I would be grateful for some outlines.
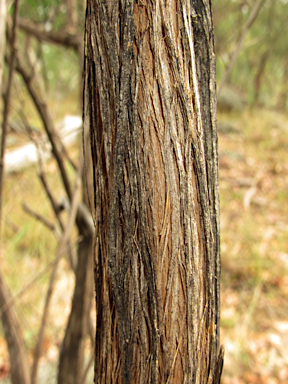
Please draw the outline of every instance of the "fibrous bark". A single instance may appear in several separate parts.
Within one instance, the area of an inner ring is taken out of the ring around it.
[[[124,0],[120,1],[88,0],[86,18],[84,87],[85,105],[84,112],[85,124],[90,127],[95,189],[95,274],[97,315],[95,359],[95,383],[219,383],[224,351],[219,353],[219,300],[220,278],[218,179],[217,156],[215,62],[210,1],[169,0]]]

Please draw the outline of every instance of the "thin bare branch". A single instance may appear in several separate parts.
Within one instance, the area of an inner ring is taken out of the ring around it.
[[[87,376],[88,373],[94,360],[94,350],[93,350],[90,357],[86,367],[83,372],[80,380],[80,383],[84,384],[86,380]]]
[[[1,238],[2,204],[3,177],[4,173],[4,157],[7,131],[9,110],[10,106],[10,97],[13,78],[14,69],[16,54],[16,43],[18,23],[18,16],[19,0],[15,0],[14,7],[13,20],[11,42],[11,52],[9,62],[9,71],[7,89],[4,95],[4,107],[3,114],[2,131],[1,142],[0,165],[0,236]]]
[[[65,190],[70,201],[72,196],[70,183],[68,177],[61,154],[63,146],[55,130],[53,121],[48,109],[47,104],[42,98],[40,94],[36,90],[35,86],[33,84],[33,79],[28,73],[25,69],[20,57],[17,55],[17,61],[16,68],[17,72],[21,75],[29,93],[40,116],[45,130],[52,147],[52,151],[58,166],[61,176]]]
[[[57,230],[54,224],[42,215],[39,214],[34,211],[30,208],[24,203],[23,202],[22,206],[25,212],[27,213],[34,218],[42,223],[47,227],[53,232],[56,234],[57,234]]]
[[[58,252],[53,268],[50,278],[49,285],[46,295],[45,303],[41,321],[41,324],[36,345],[34,354],[34,358],[32,367],[31,372],[31,384],[36,384],[37,380],[38,365],[42,353],[44,334],[47,322],[52,295],[55,287],[56,277],[58,266],[61,258],[61,254],[62,253]]]
[[[235,51],[232,56],[224,74],[219,84],[218,89],[218,95],[220,94],[226,81],[231,73],[232,70],[235,64],[237,58],[242,48],[247,34],[250,28],[256,19],[262,7],[266,1],[267,0],[258,0],[254,5],[244,29],[241,36],[240,37],[238,44]]]
[[[55,264],[57,261],[57,257],[56,259],[46,265],[42,270],[42,271],[37,274],[23,289],[16,294],[8,301],[0,307],[0,309],[3,313],[10,309],[19,300],[29,291],[35,286],[38,282]],[[60,255],[63,256],[63,254]]]
[[[64,46],[68,48],[72,48],[76,53],[79,53],[81,46],[81,40],[77,34],[70,33],[64,30],[60,32],[49,31],[49,32],[39,28],[40,27],[27,20],[21,19],[19,22],[19,28],[41,41],[45,41],[50,43]]]
[[[2,320],[3,327],[10,357],[10,366],[11,380],[13,384],[29,384],[30,380],[28,366],[28,360],[27,355],[25,349],[24,342],[21,333],[20,324],[17,317],[15,309],[8,304],[12,301],[11,297],[11,293],[9,289],[5,283],[2,275],[0,270],[0,308]]]
[[[57,204],[53,196],[47,181],[45,173],[43,169],[41,171],[40,169],[39,175],[38,175],[41,182],[49,200],[53,209],[55,216],[57,219],[62,230],[64,230],[64,226],[61,219],[59,215],[59,211],[57,205]]]
[[[5,29],[6,21],[5,23],[6,17],[6,0],[0,0],[0,95],[2,95],[2,76],[4,64],[5,44],[6,44],[5,35]]]
[[[5,285],[1,272],[0,274],[0,297],[1,317],[10,359],[10,364],[11,380],[13,384],[29,384],[30,380],[28,368],[28,360],[24,345],[24,342],[21,336],[20,324],[17,318],[15,310],[13,308],[9,308],[5,311],[2,309],[9,303],[11,295],[9,288]],[[2,128],[0,163],[0,239],[1,237],[2,207],[3,176],[4,174],[4,158],[8,120],[10,105],[10,99],[13,77],[16,52],[16,44],[18,21],[19,0],[15,0],[14,7],[11,42],[11,50],[9,62],[9,71],[7,88],[4,97],[4,104]],[[3,23],[5,19],[2,18],[0,22]],[[0,40],[3,40],[4,36],[0,36]]]
[[[54,198],[51,190],[48,183],[44,169],[44,163],[41,155],[41,151],[39,151],[39,169],[40,167],[39,177],[44,189],[52,207],[53,211],[63,233],[64,231],[64,226],[60,216],[60,212],[59,207]],[[70,241],[67,248],[68,256],[71,268],[75,271],[76,263],[76,257],[72,249],[71,245]]]
[[[81,155],[80,157],[75,182],[75,186],[73,191],[73,195],[71,201],[71,207],[68,222],[66,226],[65,230],[58,248],[58,252],[62,252],[62,251],[66,246],[72,231],[75,221],[80,198],[81,188],[81,180],[83,169],[83,159]]]
[[[94,232],[93,222],[90,213],[85,204],[81,203],[77,205],[76,223],[81,240],[78,247],[78,259],[77,268],[75,272],[76,279],[73,297],[71,310],[63,341],[59,358],[58,377],[58,384],[82,384],[84,348],[84,339],[88,332],[93,341],[92,328],[89,323],[89,317],[93,292],[93,276],[92,272],[93,268],[92,245]],[[81,152],[79,161],[79,165],[76,182],[75,191],[77,191],[78,185],[80,190],[81,181],[83,166],[83,157]],[[76,204],[76,192],[72,204],[69,221],[74,222],[73,217]]]

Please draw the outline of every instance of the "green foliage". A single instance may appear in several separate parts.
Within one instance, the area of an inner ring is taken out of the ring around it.
[[[20,7],[19,16],[31,20],[37,24],[46,24],[47,29],[52,28],[57,30],[64,26],[65,20],[66,8],[62,1],[58,0],[43,0],[40,2],[36,0],[28,0],[30,1],[21,2]]]
[[[245,94],[248,104],[257,104],[282,108],[286,107],[288,91],[287,82],[288,84],[288,42],[287,38],[288,30],[288,3],[284,0],[267,0],[261,10],[248,32],[245,38],[244,45],[237,59],[229,79],[229,84]],[[214,0],[213,3],[215,34],[217,66],[217,79],[219,82],[223,75],[232,55],[235,51],[241,35],[245,27],[255,1],[225,0]]]

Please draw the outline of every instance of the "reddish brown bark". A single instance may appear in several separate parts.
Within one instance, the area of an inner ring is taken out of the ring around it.
[[[216,118],[215,63],[210,2],[170,1],[106,1],[89,0],[87,9],[85,55],[85,105],[84,116],[90,128],[95,190],[95,275],[97,312],[95,362],[95,383],[215,383],[220,381],[223,352],[218,360],[219,340],[219,288],[220,280],[218,179]]]

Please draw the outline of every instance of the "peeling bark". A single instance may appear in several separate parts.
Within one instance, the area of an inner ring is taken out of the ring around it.
[[[219,350],[219,305],[220,277],[219,214],[214,41],[210,1],[148,0],[125,0],[119,1],[87,0],[84,72],[84,123],[90,127],[95,193],[94,201],[96,230],[94,244],[96,300],[97,314],[95,358],[95,383],[216,383],[220,381],[224,350]]]

